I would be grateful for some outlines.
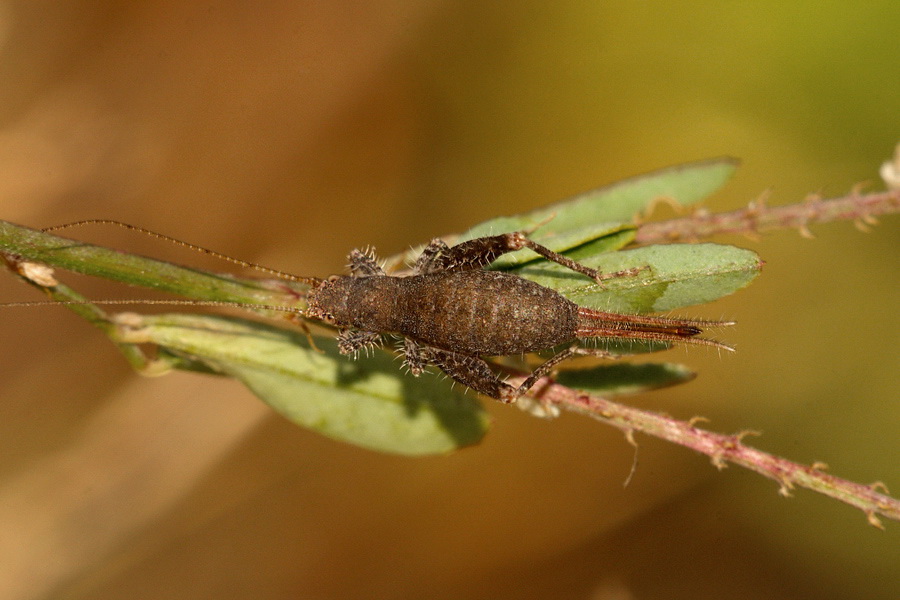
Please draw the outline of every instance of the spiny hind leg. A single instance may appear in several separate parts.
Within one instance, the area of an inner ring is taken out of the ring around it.
[[[487,362],[479,357],[428,347],[422,349],[422,355],[429,362],[437,366],[453,379],[471,389],[505,403],[511,403],[527,392],[540,378],[548,374],[556,364],[575,354],[578,351],[574,348],[561,352],[536,369],[521,385],[515,387],[505,382],[492,370]]]
[[[441,239],[434,239],[423,251],[417,260],[415,267],[416,273],[425,274],[446,271],[459,271],[476,270],[488,265],[502,255],[517,250],[523,247],[516,242],[517,236],[525,236],[519,233],[510,233],[501,235],[478,238],[466,241],[450,247]]]
[[[613,359],[617,359],[619,356],[608,351],[594,348],[585,348],[574,344],[569,348],[558,353],[533,370],[529,377],[517,388],[518,396],[522,395],[537,383],[537,381],[544,377],[550,376],[554,368],[559,364],[567,359],[579,356],[590,356],[600,358]]]
[[[451,270],[473,270],[487,266],[504,254],[526,248],[530,249],[544,258],[584,275],[598,282],[619,277],[635,275],[646,267],[633,268],[606,274],[581,264],[528,238],[525,232],[520,231],[493,236],[489,236],[466,241],[451,247],[439,239],[433,240],[422,253],[416,263],[416,272],[423,274]]]
[[[608,280],[626,276],[633,276],[650,267],[645,266],[626,269],[610,273],[604,273],[586,266],[533,241],[522,232],[516,232],[508,235],[513,237],[510,244],[518,244],[518,249],[524,247],[530,249],[544,258],[584,275],[599,283]]]
[[[507,403],[513,402],[528,392],[542,378],[549,377],[559,364],[573,357],[586,355],[607,358],[613,358],[612,354],[602,350],[583,348],[573,344],[571,347],[556,354],[534,369],[528,377],[517,387],[504,383],[501,392],[500,400]]]
[[[456,381],[471,389],[503,402],[511,402],[516,398],[511,395],[517,389],[502,381],[490,368],[487,362],[479,357],[452,352],[430,347],[421,347],[421,356],[429,363],[434,364],[450,377]]]
[[[501,399],[505,402],[511,402],[524,394],[529,390],[542,378],[550,375],[553,370],[557,365],[566,360],[573,357],[584,353],[582,349],[575,345],[558,353],[534,369],[530,375],[516,388],[509,386],[512,390],[511,395]]]

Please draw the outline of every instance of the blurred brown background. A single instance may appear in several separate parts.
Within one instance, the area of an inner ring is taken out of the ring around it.
[[[812,191],[836,196],[876,174],[900,137],[897,28],[900,6],[893,0],[860,3],[562,2],[497,3],[390,0],[375,2],[102,2],[58,1],[0,2],[0,218],[36,227],[93,217],[115,218],[302,275],[339,272],[349,249],[372,243],[384,256],[496,215],[519,212],[614,180],[669,165],[728,153],[745,161],[734,183],[707,204],[711,210],[735,209],[771,189],[773,205],[796,202]],[[4,349],[0,362],[0,598],[753,598],[898,598],[900,525],[877,531],[857,511],[805,491],[783,500],[772,482],[734,467],[719,474],[701,455],[641,437],[638,470],[630,486],[622,489],[634,454],[619,432],[571,415],[549,423],[491,403],[495,429],[483,445],[446,457],[415,459],[384,456],[332,442],[284,422],[236,383],[187,373],[147,380],[134,375],[103,336],[64,310],[8,310],[0,313]],[[880,479],[900,493],[896,219],[888,218],[868,235],[845,223],[817,227],[812,242],[791,231],[731,242],[758,250],[768,264],[759,280],[740,294],[685,314],[740,321],[725,337],[740,348],[736,355],[677,349],[665,357],[699,370],[697,382],[636,398],[633,404],[687,418],[702,413],[716,431],[763,430],[753,444],[799,461],[825,460],[833,473],[864,483]],[[71,233],[84,239],[220,270],[222,265],[138,236],[98,228]],[[2,300],[38,299],[8,276],[0,280]],[[96,297],[122,297],[129,290],[68,278]]]

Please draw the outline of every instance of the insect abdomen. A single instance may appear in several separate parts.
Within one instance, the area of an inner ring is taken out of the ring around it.
[[[429,345],[470,355],[509,355],[543,350],[574,339],[577,325],[577,306],[554,291],[511,274],[475,270],[469,271],[436,273],[400,279],[400,296],[397,307],[402,311],[398,333]]]

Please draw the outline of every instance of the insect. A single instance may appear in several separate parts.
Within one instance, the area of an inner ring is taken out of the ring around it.
[[[523,231],[469,240],[452,247],[436,238],[419,255],[412,275],[401,277],[386,274],[372,255],[355,249],[350,255],[350,275],[334,276],[314,284],[308,294],[307,316],[340,327],[339,350],[346,355],[380,343],[383,334],[397,334],[404,338],[405,365],[417,377],[426,365],[433,364],[454,380],[478,392],[507,403],[517,400],[562,361],[579,354],[610,356],[606,352],[580,347],[576,341],[591,338],[623,338],[693,343],[730,348],[712,340],[697,337],[706,326],[732,324],[612,313],[578,306],[555,291],[513,274],[483,269],[503,254],[526,248],[598,282],[620,274],[602,274],[530,240]],[[507,383],[494,373],[483,357],[522,354],[550,349],[568,343],[574,343],[536,368],[517,388]]]
[[[432,364],[466,387],[506,403],[514,402],[563,361],[578,355],[611,356],[610,352],[581,346],[581,341],[593,338],[618,338],[706,345],[732,350],[717,341],[697,336],[707,327],[734,324],[729,322],[678,319],[606,312],[580,306],[553,290],[511,273],[486,270],[500,255],[526,249],[598,282],[620,276],[634,275],[639,269],[603,274],[535,242],[523,231],[472,239],[451,247],[438,238],[431,241],[417,258],[411,275],[401,276],[389,275],[380,267],[372,253],[353,249],[349,256],[350,275],[334,275],[326,279],[303,277],[240,260],[136,226],[110,220],[88,220],[44,229],[50,231],[86,224],[110,224],[136,231],[287,280],[309,284],[306,310],[275,306],[254,306],[296,314],[338,327],[338,349],[343,354],[357,354],[363,349],[381,344],[386,335],[402,336],[405,367],[416,377]],[[519,386],[511,386],[492,370],[485,357],[525,354],[550,349],[567,344],[571,344],[532,371]],[[152,304],[229,305],[233,302],[160,300]],[[143,301],[100,300],[93,304],[135,304]],[[21,302],[6,305],[41,305],[47,302]]]

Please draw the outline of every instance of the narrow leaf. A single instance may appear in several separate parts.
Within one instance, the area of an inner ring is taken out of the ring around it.
[[[265,324],[221,316],[170,314],[144,317],[141,328],[122,331],[120,341],[132,343],[155,343],[172,352],[206,364],[213,370],[239,379],[258,396],[289,420],[333,438],[375,450],[411,455],[424,455],[448,452],[478,442],[486,432],[488,421],[476,400],[458,387],[453,392],[445,380],[428,373],[416,378],[402,374],[399,362],[385,352],[375,352],[356,361],[338,354],[333,339],[316,339],[324,354],[311,349],[304,335]]]
[[[681,365],[670,363],[648,364],[633,364],[622,363],[618,364],[597,366],[589,369],[560,371],[556,377],[556,382],[568,387],[589,392],[605,397],[623,394],[633,394],[683,383],[696,377],[696,373]]]
[[[731,246],[708,244],[679,244],[650,246],[617,252],[600,254],[582,259],[583,264],[610,273],[635,268],[643,269],[636,274],[608,280],[601,285],[560,265],[544,262],[526,266],[514,272],[542,285],[555,289],[579,305],[613,312],[636,313],[659,312],[709,302],[732,293],[745,286],[757,276],[763,264],[755,252]]]
[[[209,300],[251,304],[296,305],[296,297],[286,292],[287,282],[279,283],[280,289],[272,289],[262,281],[206,272],[154,259],[97,246],[0,221],[0,252],[22,259],[88,275],[177,294],[198,300]]]
[[[632,236],[616,236],[613,240],[622,245],[608,244],[605,251],[617,250],[632,240],[635,216],[646,210],[655,201],[665,199],[687,206],[703,200],[724,185],[737,169],[737,160],[729,158],[717,158],[663,169],[634,177],[592,190],[569,199],[514,216],[496,218],[476,225],[460,236],[458,241],[513,231],[534,229],[533,239],[557,252],[563,253],[598,239],[624,231],[632,232]],[[537,260],[537,256],[529,252],[521,252],[502,257],[494,266],[505,267]],[[594,253],[598,248],[593,248],[588,253]],[[571,255],[577,259],[582,255]]]

